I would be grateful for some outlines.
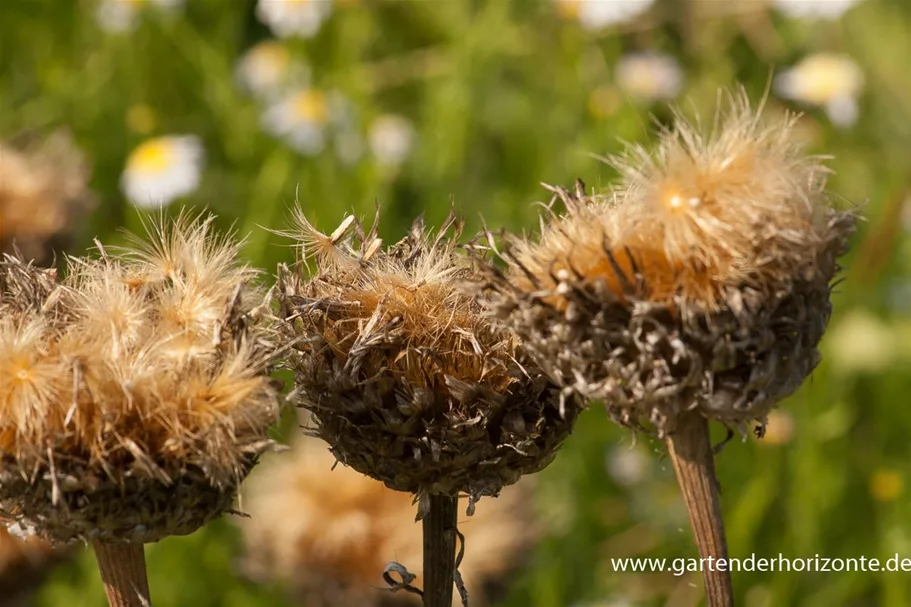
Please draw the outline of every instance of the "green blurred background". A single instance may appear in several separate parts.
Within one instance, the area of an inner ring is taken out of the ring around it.
[[[291,256],[281,239],[258,227],[280,228],[296,199],[321,228],[332,230],[348,210],[370,216],[376,203],[382,204],[381,236],[397,240],[418,213],[439,224],[453,200],[473,227],[531,229],[537,221],[533,203],[548,198],[539,182],[569,185],[576,177],[597,188],[611,183],[616,173],[594,156],[619,152],[624,140],[648,143],[670,115],[668,101],[710,118],[720,89],[742,83],[756,101],[771,87],[765,111],[806,110],[799,130],[813,152],[833,156],[830,189],[850,203],[862,203],[866,219],[855,238],[818,371],[775,417],[766,440],[732,441],[717,460],[732,556],[911,557],[911,131],[911,4],[904,0],[862,0],[838,18],[809,19],[759,0],[657,0],[638,13],[598,26],[581,5],[540,1],[338,1],[328,6],[316,32],[280,40],[291,63],[307,67],[309,85],[342,110],[314,114],[327,142],[322,152],[302,154],[264,129],[262,114],[272,101],[239,82],[238,63],[250,48],[275,36],[257,16],[256,0],[191,0],[168,9],[147,0],[121,33],[99,24],[97,2],[69,0],[1,0],[0,5],[0,140],[67,129],[92,166],[93,211],[72,226],[76,236],[67,252],[82,252],[96,235],[106,243],[123,242],[122,228],[141,231],[141,211],[121,192],[120,179],[132,150],[152,136],[182,134],[198,136],[207,157],[198,188],[167,208],[207,207],[248,237],[245,253],[256,266],[269,269]],[[524,572],[513,580],[504,607],[697,605],[702,591],[698,576],[612,572],[611,556],[695,557],[687,521],[663,447],[643,438],[636,445],[594,405],[553,465],[539,475],[535,503],[546,531]],[[241,545],[235,528],[223,521],[188,537],[168,539],[147,549],[155,606],[266,606],[287,605],[281,588],[255,586],[234,575]],[[906,573],[735,573],[739,606],[911,606],[911,576]],[[34,600],[41,607],[101,606],[105,598],[90,554],[55,571]],[[803,105],[774,78],[820,51],[850,58],[849,77],[829,67],[795,73],[807,89]],[[623,62],[637,52],[660,62]],[[856,101],[856,119],[843,109]]]

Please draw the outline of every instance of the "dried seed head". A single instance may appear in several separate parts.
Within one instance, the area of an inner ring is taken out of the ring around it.
[[[431,238],[418,220],[405,240],[382,250],[374,230],[366,234],[358,221],[348,218],[332,236],[325,236],[301,221],[299,238],[313,250],[319,270],[310,280],[302,259],[293,270],[279,268],[279,285],[284,331],[296,345],[288,361],[295,374],[299,404],[312,412],[317,434],[329,443],[338,460],[399,490],[423,494],[497,495],[501,487],[547,465],[572,427],[578,409],[574,399],[562,404],[557,390],[527,358],[514,337],[493,328],[474,300],[459,290],[460,282],[474,275],[471,265],[457,248],[454,239],[462,228],[453,216],[437,236]]]
[[[384,567],[391,561],[400,562],[421,579],[422,549],[422,525],[414,520],[413,496],[385,488],[383,484],[344,467],[333,468],[335,461],[324,442],[306,436],[295,443],[291,452],[265,462],[245,484],[242,505],[252,517],[239,520],[246,544],[245,572],[254,579],[283,581],[305,605],[351,607],[420,605],[420,599],[406,592],[389,593],[382,578]],[[465,536],[466,550],[459,570],[471,592],[472,605],[490,604],[498,584],[513,574],[536,535],[530,505],[530,486],[525,481],[504,490],[499,498],[479,504],[476,514],[458,527]]]
[[[817,157],[804,156],[793,138],[794,118],[765,124],[742,95],[731,98],[707,134],[678,114],[674,128],[662,134],[657,152],[650,154],[637,147],[614,163],[624,177],[620,186],[605,196],[587,195],[581,182],[573,191],[553,188],[568,210],[562,217],[551,212],[537,241],[515,239],[505,256],[510,267],[506,274],[488,267],[487,303],[517,332],[552,377],[590,397],[604,399],[612,416],[623,425],[665,433],[681,412],[698,406],[707,417],[741,429],[752,419],[762,419],[773,405],[796,389],[819,361],[817,347],[830,313],[830,285],[855,224],[855,214],[834,209],[824,188],[827,171]]]
[[[31,594],[38,589],[52,569],[72,554],[72,550],[56,548],[37,538],[21,539],[12,535],[0,525],[0,594],[3,598],[3,605],[27,605]]]
[[[86,187],[90,169],[66,132],[56,132],[40,144],[14,145],[10,143],[0,143],[0,252],[12,252],[15,246],[27,259],[35,259],[43,263],[50,260],[54,250],[64,243],[77,217],[93,206],[93,199]]]
[[[64,280],[9,255],[0,264],[0,506],[20,524],[53,541],[80,539],[147,541],[192,531],[230,507],[238,484],[269,444],[265,431],[277,417],[276,394],[267,372],[274,355],[271,324],[256,315],[253,306],[264,299],[249,282],[254,272],[236,260],[237,245],[212,233],[211,219],[180,218],[170,226],[156,225],[151,243],[95,258],[69,258],[70,273]]]

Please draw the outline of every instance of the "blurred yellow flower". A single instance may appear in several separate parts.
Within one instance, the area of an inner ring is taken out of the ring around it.
[[[894,501],[903,494],[905,481],[903,476],[898,470],[881,468],[877,470],[871,475],[869,483],[869,488],[871,496],[877,501],[882,502],[889,502]]]
[[[636,99],[648,102],[671,99],[678,95],[683,86],[684,80],[684,75],[675,58],[670,55],[646,52],[628,54],[620,58],[615,69],[615,79],[618,86],[621,90]]]
[[[142,208],[156,208],[170,204],[175,199],[193,192],[199,185],[204,159],[204,152],[200,141],[196,136],[182,135],[173,135],[151,139],[138,146],[128,158],[125,169],[121,177],[121,188],[126,197],[135,205]]]
[[[168,11],[176,11],[184,6],[186,0],[101,0],[96,11],[97,21],[102,28],[113,33],[120,33],[132,31],[136,27],[140,11],[147,6],[151,6]]]
[[[236,70],[236,77],[242,87],[258,97],[271,97],[279,93],[286,87],[292,84],[298,86],[307,85],[310,76],[308,67],[302,63],[293,61],[288,48],[282,43],[271,39],[260,43],[248,50],[239,60]]]
[[[881,320],[868,311],[861,309],[854,309],[842,318],[829,332],[823,342],[826,354],[832,365],[846,371],[865,371],[872,372],[884,370],[893,362],[897,350],[893,331]]]
[[[142,104],[132,106],[128,109],[126,117],[126,122],[129,129],[133,132],[141,135],[145,135],[154,130],[157,120],[153,109],[147,105]]]
[[[332,13],[332,0],[259,0],[256,7],[256,16],[263,23],[277,36],[282,38],[295,37],[311,37],[319,31],[322,23]]]
[[[565,17],[577,19],[582,27],[589,30],[598,30],[612,25],[630,21],[640,16],[653,4],[655,0],[555,0],[557,11]]]
[[[818,53],[806,57],[794,66],[778,75],[774,81],[775,88],[780,96],[808,105],[823,107],[832,122],[838,126],[847,127],[856,121],[858,113],[857,98],[861,91],[864,79],[863,74],[858,65],[849,56],[836,54]]]

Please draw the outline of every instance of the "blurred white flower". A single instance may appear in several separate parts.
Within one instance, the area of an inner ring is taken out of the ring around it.
[[[615,68],[615,79],[618,87],[629,95],[637,99],[648,102],[671,99],[678,95],[684,85],[684,75],[677,61],[670,55],[646,52],[628,54],[621,57]]]
[[[332,13],[332,0],[259,0],[256,9],[256,16],[263,23],[277,36],[282,38],[295,37],[311,37],[317,33],[323,21]]]
[[[305,155],[315,155],[321,152],[325,146],[326,136],[325,132],[331,118],[329,102],[325,93],[316,89],[300,88],[288,93],[267,107],[263,115],[263,126],[271,134],[284,140],[296,150]]]
[[[305,64],[293,61],[289,50],[283,43],[272,40],[268,40],[260,43],[249,49],[239,60],[236,70],[236,75],[240,85],[257,97],[269,98],[274,96],[290,85],[306,85],[309,81],[309,69]]]
[[[774,0],[774,6],[783,14],[795,18],[835,20],[861,0]]]
[[[407,118],[397,115],[386,114],[375,119],[370,125],[368,135],[368,141],[371,152],[381,166],[397,166],[409,155],[414,143],[415,133],[413,125]]]
[[[141,10],[147,6],[153,6],[164,10],[173,11],[183,7],[185,0],[102,0],[98,6],[96,15],[99,25],[108,32],[121,33],[133,30],[137,24],[137,20]]]
[[[653,4],[655,0],[555,0],[559,11],[565,15],[575,17],[583,28],[590,30],[598,30],[616,24],[630,21],[641,15]]]
[[[363,155],[365,147],[364,139],[358,131],[352,128],[344,128],[335,137],[334,145],[336,154],[341,162],[346,165],[352,165],[358,161]]]
[[[619,446],[608,451],[605,463],[608,473],[614,481],[623,486],[630,486],[638,484],[646,478],[650,469],[651,461],[641,448]]]
[[[849,56],[836,54],[818,53],[806,57],[794,66],[778,75],[774,81],[775,89],[782,97],[813,106],[823,107],[833,124],[843,127],[849,126],[856,121],[858,113],[857,99],[863,85],[863,74],[857,64]]]
[[[897,352],[895,336],[892,330],[878,317],[863,309],[855,309],[850,312],[830,330],[824,343],[826,355],[833,365],[842,370],[875,372],[883,370],[891,365]]]
[[[187,135],[171,135],[148,140],[139,146],[130,154],[124,171],[121,176],[121,188],[126,197],[135,205],[142,208],[157,208],[168,205],[177,198],[191,193],[198,187],[205,158],[204,150],[198,137]]]

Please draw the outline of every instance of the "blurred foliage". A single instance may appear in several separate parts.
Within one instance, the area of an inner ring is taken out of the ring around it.
[[[355,123],[362,131],[373,117],[392,111],[414,122],[415,148],[403,164],[389,169],[367,155],[353,163],[342,162],[332,150],[305,158],[261,129],[261,104],[237,85],[234,66],[244,51],[271,34],[256,18],[254,0],[191,0],[173,15],[148,11],[131,33],[115,34],[100,30],[91,1],[5,0],[0,4],[0,138],[67,127],[91,161],[99,207],[80,226],[72,253],[90,245],[94,235],[111,244],[123,240],[121,229],[141,230],[140,211],[123,198],[118,183],[128,155],[145,137],[174,133],[196,134],[205,146],[207,161],[200,188],[179,204],[209,208],[248,237],[245,252],[257,266],[268,269],[291,255],[280,237],[258,227],[280,228],[295,200],[325,229],[331,229],[349,209],[368,216],[382,204],[381,234],[396,240],[420,212],[433,224],[445,217],[452,199],[473,227],[529,229],[537,222],[533,202],[548,198],[538,182],[607,186],[616,174],[595,156],[618,153],[624,140],[647,143],[671,114],[664,105],[638,102],[615,84],[614,67],[625,52],[647,50],[672,54],[685,76],[681,107],[710,117],[720,88],[742,83],[755,99],[763,98],[775,73],[815,51],[844,52],[859,64],[865,79],[858,121],[851,128],[835,129],[821,110],[809,109],[802,128],[812,151],[833,156],[830,189],[852,203],[862,203],[865,218],[849,255],[821,365],[807,384],[783,406],[782,422],[794,428],[774,441],[732,441],[718,462],[732,556],[911,557],[911,254],[908,196],[911,183],[911,5],[904,0],[866,0],[837,21],[787,19],[758,1],[659,1],[644,17],[595,32],[559,15],[552,2],[415,1],[339,2],[314,38],[288,40],[293,55],[309,64],[314,86],[346,94],[356,109]],[[697,605],[699,577],[612,572],[611,556],[696,557],[672,474],[661,446],[640,438],[648,464],[634,476],[610,474],[612,458],[624,457],[632,441],[594,405],[554,464],[539,475],[538,504],[547,532],[524,574],[513,581],[505,606],[622,605]],[[235,574],[240,538],[228,522],[221,521],[189,537],[169,539],[146,549],[156,606],[284,606],[281,589],[253,586]],[[793,606],[911,606],[911,576],[899,573],[743,573],[733,574],[740,606]],[[92,557],[88,555],[55,573],[34,603],[40,606],[100,606],[104,599]],[[772,93],[765,105],[770,113],[790,107]]]

